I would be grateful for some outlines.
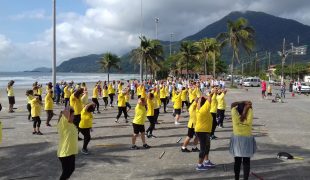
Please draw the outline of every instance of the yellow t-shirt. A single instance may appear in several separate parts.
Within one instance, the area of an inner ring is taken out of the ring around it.
[[[198,110],[197,108],[196,113],[197,120],[196,118],[195,132],[206,132],[210,133],[212,129],[212,124],[213,120],[211,115],[210,110],[211,105],[210,105],[209,101],[206,101],[202,107]]]
[[[197,96],[196,89],[189,89],[189,96],[190,104],[194,99],[195,101],[195,99]]]
[[[174,103],[173,108],[176,109],[181,109],[182,106],[181,93],[177,94],[174,94]]]
[[[78,154],[78,131],[74,124],[73,123],[69,123],[67,119],[63,114],[60,120],[57,125],[57,128],[59,136],[59,141],[57,155],[59,157],[65,157],[73,155]]]
[[[187,92],[189,92],[185,89],[186,90],[182,90],[181,93],[181,100],[183,101],[187,101]]]
[[[123,88],[121,84],[119,84],[118,87],[118,93],[121,93]]]
[[[141,95],[141,98],[146,98],[146,94],[145,87],[143,86],[139,86],[137,89],[137,94],[138,96]]]
[[[165,87],[161,87],[160,90],[160,99],[166,98],[166,96]]]
[[[108,90],[104,89],[103,89],[102,93],[102,97],[108,97]]]
[[[167,85],[165,88],[165,93],[166,97],[169,97],[169,89]]]
[[[133,120],[133,123],[136,124],[140,125],[144,125],[146,118],[146,110],[145,106],[138,104],[137,104],[135,108],[135,116]]]
[[[82,98],[76,98],[73,93],[70,97],[70,106],[72,106],[74,110],[74,115],[78,115],[82,113],[81,112],[83,108],[83,103],[81,99]]]
[[[223,93],[219,94],[221,95],[217,95],[217,99],[216,97],[217,101],[218,105],[217,104],[217,109],[224,110],[225,110],[226,106],[225,98],[225,94]]]
[[[98,89],[96,85],[93,89],[93,94],[92,98],[98,98],[99,96]]]
[[[196,115],[196,111],[197,103],[194,101],[189,108],[189,116],[190,114],[188,124],[188,128],[195,128],[196,118],[197,118]]]
[[[272,89],[270,85],[269,85],[267,89],[267,93],[272,93]]]
[[[195,89],[196,93],[196,97],[199,98],[200,98],[201,94],[201,92],[197,86]]]
[[[81,112],[81,120],[79,124],[79,128],[92,128],[93,120],[93,116],[92,112],[88,112],[85,107],[84,107],[82,111]]]
[[[108,87],[108,94],[115,94],[115,90],[113,86],[111,85],[113,84],[109,84]]]
[[[53,102],[52,95],[53,94],[49,93],[45,96],[45,110],[53,110]]]
[[[243,136],[251,136],[252,134],[252,130],[253,114],[253,110],[249,108],[246,119],[242,123],[240,120],[240,116],[235,106],[231,111],[233,126],[233,133],[234,135]]]
[[[217,113],[217,95],[215,94],[213,94],[211,101],[211,107],[210,112],[213,113]]]
[[[66,86],[64,89],[64,98],[70,98],[71,94],[69,86]]]
[[[34,96],[32,95],[28,95],[27,98],[27,103],[30,104],[31,102],[32,99],[33,101]]]
[[[154,116],[154,104],[153,100],[152,100],[148,98],[147,101],[147,116]]]
[[[14,91],[12,86],[11,85],[8,89],[7,87],[7,93],[9,97],[14,96]]]
[[[126,93],[125,96],[125,101],[126,103],[129,102],[129,98],[130,98],[128,93]]]
[[[126,106],[125,95],[125,94],[121,92],[122,93],[118,94],[118,107],[125,107]]]
[[[157,90],[155,93],[154,91],[154,109],[156,109],[160,108],[161,102],[158,92]]]
[[[42,88],[43,87],[39,87],[37,91],[38,95],[42,95],[42,91],[43,93]]]
[[[31,116],[33,117],[37,117],[41,115],[41,106],[40,101],[35,98],[33,100],[32,99],[30,104],[31,106]]]

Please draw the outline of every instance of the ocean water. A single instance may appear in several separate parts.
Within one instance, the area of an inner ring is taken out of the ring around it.
[[[41,84],[45,85],[48,82],[52,82],[52,73],[40,72],[0,72],[0,87],[6,87],[8,82],[13,79],[15,82],[14,86],[17,87],[28,87],[32,85],[35,81],[37,81]],[[64,81],[85,82],[96,82],[100,80],[103,81],[107,80],[107,74],[105,73],[56,73],[57,77],[56,78],[57,82]],[[110,80],[124,80],[139,79],[139,74],[110,74]]]

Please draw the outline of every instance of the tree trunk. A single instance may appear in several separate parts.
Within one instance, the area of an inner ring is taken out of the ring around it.
[[[146,82],[148,79],[148,63],[147,59],[145,60],[146,64],[145,68],[146,74]]]
[[[208,55],[206,55],[204,65],[204,74],[207,75],[207,65]]]
[[[142,84],[143,78],[143,58],[141,58],[140,61],[140,80]]]
[[[233,74],[234,62],[234,51],[233,54],[231,64],[231,86],[233,86],[233,82],[234,82],[233,78]]]
[[[215,78],[216,67],[215,54],[213,56],[213,77]]]
[[[186,67],[186,78],[188,79],[189,78],[188,75],[188,62],[189,60],[187,58]]]
[[[109,80],[110,68],[108,68],[108,83],[109,85]]]

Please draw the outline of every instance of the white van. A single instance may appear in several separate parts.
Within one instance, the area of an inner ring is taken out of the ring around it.
[[[255,87],[253,86],[258,87],[260,86],[260,82],[261,82],[259,78],[257,77],[251,77],[244,79],[243,84],[243,86],[248,87]]]

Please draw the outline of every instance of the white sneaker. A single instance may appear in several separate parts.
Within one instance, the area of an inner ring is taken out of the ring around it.
[[[180,125],[182,123],[176,122],[175,121],[175,125]]]

